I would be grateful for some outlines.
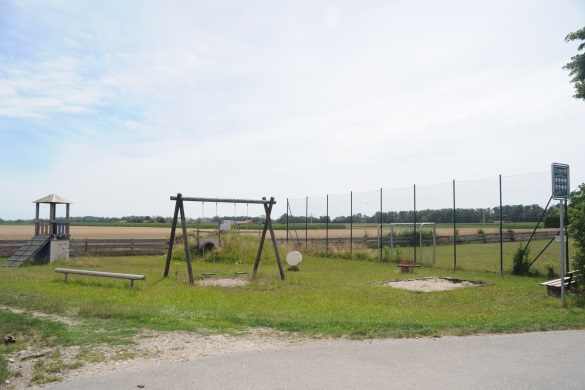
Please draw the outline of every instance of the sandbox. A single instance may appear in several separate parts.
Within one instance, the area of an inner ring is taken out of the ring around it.
[[[403,279],[379,282],[373,283],[383,287],[389,287],[426,292],[450,290],[468,287],[477,287],[489,285],[489,283],[478,281],[468,280],[446,277],[427,277],[423,278]]]

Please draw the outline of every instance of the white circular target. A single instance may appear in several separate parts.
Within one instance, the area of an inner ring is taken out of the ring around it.
[[[292,251],[287,254],[286,259],[287,263],[291,266],[296,266],[301,263],[302,259],[302,256],[300,252],[296,251]]]

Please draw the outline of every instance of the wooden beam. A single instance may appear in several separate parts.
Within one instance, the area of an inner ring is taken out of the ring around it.
[[[175,236],[175,232],[179,211],[179,201],[177,199],[174,213],[172,224],[170,240],[167,255],[164,277],[168,276],[170,265],[172,254],[173,247]],[[182,194],[178,193],[176,198],[181,199]]]
[[[270,205],[264,204],[266,216],[266,221],[271,234],[271,237],[274,249],[279,270],[281,276],[281,280],[285,280],[285,276],[281,261],[277,244],[276,239],[271,220],[271,214],[272,208],[274,204],[274,198],[271,198]]]
[[[188,272],[189,276],[190,284],[194,284],[194,278],[192,268],[191,259],[188,241],[188,237],[186,227],[186,221],[183,203],[182,199],[177,201],[180,202],[180,213],[181,217],[182,227],[184,246],[186,257]]]
[[[271,221],[271,216],[272,206],[277,202],[274,202],[274,198],[271,198],[270,201],[263,203],[265,211],[266,217],[257,255],[255,262],[253,274],[253,278],[256,278],[258,268],[260,259],[264,244],[267,231],[270,230],[272,242],[274,248],[278,266],[281,277],[281,280],[285,280],[285,275],[283,269],[281,260],[279,254],[278,247],[276,241],[274,232]]]
[[[255,200],[237,199],[215,198],[210,198],[188,197],[182,197],[182,201],[208,202],[225,203],[235,203],[258,204],[268,204],[271,202],[265,199],[261,200]],[[177,197],[171,195],[170,200],[177,200]],[[273,203],[276,204],[276,202]]]

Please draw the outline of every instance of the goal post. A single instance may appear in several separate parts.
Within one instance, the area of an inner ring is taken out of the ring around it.
[[[390,255],[393,259],[397,254],[397,248],[411,247],[412,248],[416,245],[419,250],[417,251],[417,259],[411,259],[418,263],[429,263],[431,260],[434,265],[436,258],[436,222],[423,222],[421,223],[386,223],[378,225],[378,250],[381,257],[383,248],[387,246],[390,250]],[[416,237],[414,227],[416,224]]]

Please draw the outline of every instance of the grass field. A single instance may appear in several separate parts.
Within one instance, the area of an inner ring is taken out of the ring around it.
[[[215,272],[218,278],[240,278],[250,282],[240,287],[201,286],[188,284],[187,266],[184,261],[172,260],[169,278],[163,278],[165,256],[133,257],[80,257],[58,264],[13,268],[0,266],[0,306],[24,310],[23,315],[0,308],[0,333],[13,335],[24,344],[0,346],[0,381],[17,374],[8,370],[4,356],[17,348],[76,345],[81,348],[75,362],[65,363],[57,352],[40,367],[35,384],[59,379],[50,372],[70,369],[91,359],[92,346],[130,343],[130,337],[141,330],[238,333],[250,328],[266,327],[282,331],[297,332],[310,337],[326,335],[336,337],[402,337],[462,335],[481,333],[537,331],[559,329],[581,329],[585,327],[585,309],[577,306],[570,295],[564,308],[558,299],[546,296],[546,288],[537,284],[546,278],[510,276],[511,256],[519,243],[506,243],[505,248],[504,276],[499,273],[499,244],[464,245],[459,247],[457,270],[453,271],[452,247],[438,247],[438,260],[417,270],[415,274],[400,274],[394,262],[371,261],[377,258],[356,250],[356,259],[323,258],[305,253],[299,272],[286,272],[286,280],[281,282],[272,249],[265,250],[258,279],[252,280],[250,275],[235,276],[236,271],[252,271],[254,253],[232,260],[225,256],[222,262],[197,258],[193,262],[194,275],[199,280],[204,272]],[[488,286],[424,293],[379,286],[377,282],[415,277],[449,277],[488,282]],[[64,267],[147,275],[146,282],[137,281],[133,289],[126,280],[70,275],[67,283],[53,269],[59,266]],[[55,314],[75,322],[72,326],[26,315],[31,311]],[[281,248],[283,259],[288,248]],[[553,252],[549,261],[556,260]]]
[[[417,277],[434,276],[448,276],[490,282],[491,286],[433,293],[419,293],[375,286],[374,282],[402,278],[394,264],[353,260],[338,260],[307,257],[301,265],[302,272],[288,272],[286,281],[280,281],[276,265],[266,260],[261,266],[260,278],[244,287],[230,288],[190,286],[188,282],[185,262],[173,262],[169,278],[163,278],[164,257],[110,258],[78,259],[70,266],[88,269],[143,274],[148,277],[145,283],[137,282],[133,290],[127,281],[75,276],[66,285],[61,274],[54,274],[55,265],[0,269],[0,304],[75,317],[111,320],[130,327],[137,326],[158,329],[196,330],[200,328],[217,329],[234,329],[251,326],[266,326],[288,331],[297,331],[319,334],[388,337],[536,330],[581,327],[585,325],[585,311],[575,308],[561,309],[557,299],[547,297],[545,289],[537,284],[543,279],[510,276],[489,272],[454,271],[443,268],[426,267],[417,271]],[[232,277],[237,269],[250,269],[251,264],[207,263],[197,261],[192,264],[198,279],[204,271],[215,271],[219,276]]]

